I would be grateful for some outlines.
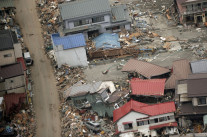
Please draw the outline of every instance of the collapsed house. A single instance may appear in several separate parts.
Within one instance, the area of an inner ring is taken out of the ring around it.
[[[180,23],[183,24],[197,24],[204,23],[206,22],[207,6],[207,1],[205,0],[176,0],[177,5],[180,19]]]
[[[110,81],[102,82],[101,81],[93,83],[88,84],[84,84],[80,81],[68,89],[64,91],[64,96],[65,98],[69,98],[72,100],[73,104],[76,108],[83,109],[90,108],[94,111],[98,113],[98,115],[104,117],[106,116],[113,117],[113,111],[121,106],[125,103],[124,98],[126,98],[129,93],[129,91],[119,91],[115,89],[113,82]]]
[[[52,34],[51,37],[53,45],[54,52],[54,57],[57,62],[59,69],[63,64],[67,64],[72,67],[81,66],[88,66],[88,64],[87,59],[85,45],[86,47],[85,39],[83,35],[84,34],[78,34],[70,35],[62,37],[61,38],[59,34]]]
[[[122,28],[128,30],[130,29],[131,20],[128,13],[126,5],[122,5],[110,6],[109,1],[107,0],[82,0],[78,1],[70,2],[59,4],[60,14],[61,12],[62,26],[62,31],[64,35],[78,33],[82,33],[84,34],[86,38],[91,37],[95,34],[107,32],[116,32],[121,30]]]
[[[113,115],[113,121],[116,125],[116,134],[120,134],[128,132],[133,132],[138,133],[140,136],[145,135],[143,136],[148,136],[157,137],[157,136],[162,133],[157,130],[159,129],[164,129],[162,130],[165,135],[174,134],[178,133],[177,127],[177,123],[174,116],[175,109],[175,105],[174,102],[167,102],[158,104],[154,104],[150,105],[139,102],[132,100],[131,100],[118,109],[114,110]]]
[[[163,78],[167,77],[170,71],[169,69],[156,65],[146,62],[135,59],[130,59],[124,66],[122,69],[123,72],[127,72],[132,74],[132,77],[137,77],[150,79],[153,78]]]

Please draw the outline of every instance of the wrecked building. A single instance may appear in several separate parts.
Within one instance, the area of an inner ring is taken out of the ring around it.
[[[85,39],[83,35],[84,34],[78,34],[70,35],[62,37],[61,38],[59,34],[52,34],[51,37],[53,45],[55,61],[56,59],[57,63],[57,64],[60,69],[61,65],[66,64],[72,67],[83,66],[88,66],[88,64],[87,59],[85,45],[86,47]]]
[[[177,5],[180,19],[180,23],[183,24],[188,24],[186,25],[195,24],[202,24],[206,22],[207,8],[207,1],[205,0],[176,0]]]
[[[134,75],[131,77],[138,77],[150,79],[152,78],[156,78],[160,77],[160,78],[164,77],[163,78],[168,76],[170,71],[169,69],[156,65],[146,62],[135,59],[131,59],[123,66],[122,71],[125,72],[131,73]]]
[[[113,122],[115,122],[116,126],[116,134],[119,134],[129,132],[134,132],[139,133],[140,136],[151,136],[156,137],[163,133],[160,133],[156,131],[159,129],[164,128],[164,134],[174,134],[178,133],[177,127],[177,123],[174,116],[175,109],[175,105],[174,102],[168,102],[157,104],[150,105],[139,102],[132,100],[131,100],[118,109],[114,110],[113,115]]]
[[[115,32],[119,31],[123,29],[129,30],[130,28],[131,20],[128,13],[126,5],[122,5],[110,6],[109,1],[107,0],[81,0],[79,1],[69,2],[61,4],[59,6],[62,22],[62,30],[65,35],[70,34],[78,33],[82,33],[84,34],[86,38],[91,37],[98,34],[98,33],[111,32]]]

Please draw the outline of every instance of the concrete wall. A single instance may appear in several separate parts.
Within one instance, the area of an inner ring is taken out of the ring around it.
[[[63,50],[61,46],[61,44],[55,51],[55,56],[57,61],[58,67],[61,67],[62,64],[68,64],[68,65],[73,67],[78,66],[88,66],[87,58],[86,53],[85,47],[74,48],[72,49]]]
[[[14,89],[20,87],[25,86],[25,80],[24,75],[20,75],[22,76],[13,77],[13,78],[6,79],[4,83],[5,83],[5,89],[8,90]]]
[[[22,57],[22,51],[21,44],[19,43],[18,43],[14,44],[15,57],[18,58]]]
[[[16,59],[15,56],[14,49],[12,49],[8,50],[0,51],[0,66],[5,65],[6,65],[10,64],[15,63]],[[6,54],[11,54],[11,57],[4,57],[4,55],[8,55]]]

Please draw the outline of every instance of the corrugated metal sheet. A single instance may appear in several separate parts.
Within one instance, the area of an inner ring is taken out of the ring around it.
[[[112,22],[117,22],[127,20],[127,14],[125,10],[126,9],[126,5],[115,5],[117,6],[113,6],[111,10],[112,14]]]
[[[140,113],[145,114],[149,116],[154,116],[168,113],[175,112],[175,106],[174,102],[168,102],[157,104],[150,105],[139,102],[132,100],[131,100],[124,105],[118,109],[114,110],[113,113],[113,122],[115,122],[120,119],[127,114],[132,111],[134,111]]]
[[[102,48],[105,49],[116,48],[120,48],[120,42],[118,41],[119,37],[118,34],[117,34],[104,33],[100,35],[93,40],[95,43],[96,49]]]
[[[21,58],[17,58],[17,62],[21,63],[22,67],[24,71],[27,70],[24,59],[22,58],[24,57],[19,57]]]
[[[16,7],[14,5],[14,0],[0,0],[0,10],[3,8],[11,8],[14,7],[12,8]]]
[[[20,63],[16,63],[14,64],[7,65],[5,66],[1,66],[0,69],[0,78],[1,76],[4,80],[5,79],[18,76],[23,75],[24,75],[24,72],[21,64]]]
[[[207,74],[191,74],[193,75],[189,75],[189,79],[187,81],[188,97],[196,97],[203,96],[207,96]]]
[[[84,17],[84,16],[98,14],[106,12],[110,12],[111,10],[110,5],[108,0],[80,0],[73,2],[69,2],[62,4],[59,5],[61,15],[63,20],[76,18],[81,17],[85,18]]]
[[[64,91],[64,96],[65,98],[70,97],[75,97],[87,94],[88,93],[92,93],[90,94],[97,92],[102,83],[101,81],[97,82],[88,84],[80,84],[80,83],[75,85]]]
[[[190,103],[182,103],[181,108],[180,106],[180,110],[178,114],[181,115],[196,115],[203,114],[207,114],[207,106],[194,106],[193,107],[192,102],[188,102]]]
[[[129,91],[116,91],[111,95],[110,95],[109,99],[106,101],[109,103],[113,103],[117,101],[122,97],[129,93]]]
[[[131,88],[133,96],[134,95],[139,95],[156,96],[163,96],[164,94],[165,80],[167,79],[152,79],[146,80],[134,78],[134,79],[131,80],[130,83]]]
[[[79,34],[70,35],[62,37],[61,38],[59,34],[53,34],[51,35],[53,43],[55,46],[62,45],[63,45],[63,48],[66,49],[76,48],[79,47],[86,46],[85,39],[83,34],[79,33]]]
[[[207,73],[207,60],[201,60],[197,61],[191,62],[191,66],[193,74],[194,73]]]
[[[122,71],[131,72],[136,72],[142,75],[147,78],[150,78],[154,76],[159,76],[170,72],[170,70],[166,68],[146,62],[137,60],[135,59],[130,59],[124,66],[122,69]]]
[[[148,127],[150,128],[150,130],[161,128],[164,127],[177,127],[178,126],[177,122],[169,122],[171,123],[166,123],[153,126]]]
[[[173,62],[173,68],[172,66],[173,71],[172,75],[170,77],[166,82],[165,87],[165,89],[175,89],[177,79],[178,80],[187,79],[189,74],[191,74],[191,72],[190,65],[188,60],[182,59],[183,60],[178,60]]]

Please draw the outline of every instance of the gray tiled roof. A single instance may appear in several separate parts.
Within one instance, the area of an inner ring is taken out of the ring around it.
[[[79,82],[73,86],[68,89],[64,91],[64,96],[65,98],[69,97],[73,97],[87,94],[88,93],[92,93],[90,94],[97,92],[102,82],[100,81],[98,82],[87,84],[82,84]]]
[[[201,60],[197,61],[191,62],[191,66],[193,74],[194,73],[207,73],[207,60]]]
[[[113,9],[111,10],[112,14],[112,22],[117,22],[121,21],[128,20],[129,16],[127,11],[125,10],[127,9],[126,6],[127,5],[117,5],[111,8]]]
[[[61,15],[63,20],[75,18],[82,17],[93,14],[97,14],[105,12],[110,12],[111,10],[110,5],[108,1],[109,0],[79,0],[74,2],[70,2],[64,3],[59,5]]]
[[[17,38],[15,33],[9,30],[1,30],[0,33],[0,51],[4,50],[13,49],[14,48],[13,45],[15,43],[17,43]]]
[[[14,5],[13,0],[0,0],[0,10],[3,8],[14,7]]]

